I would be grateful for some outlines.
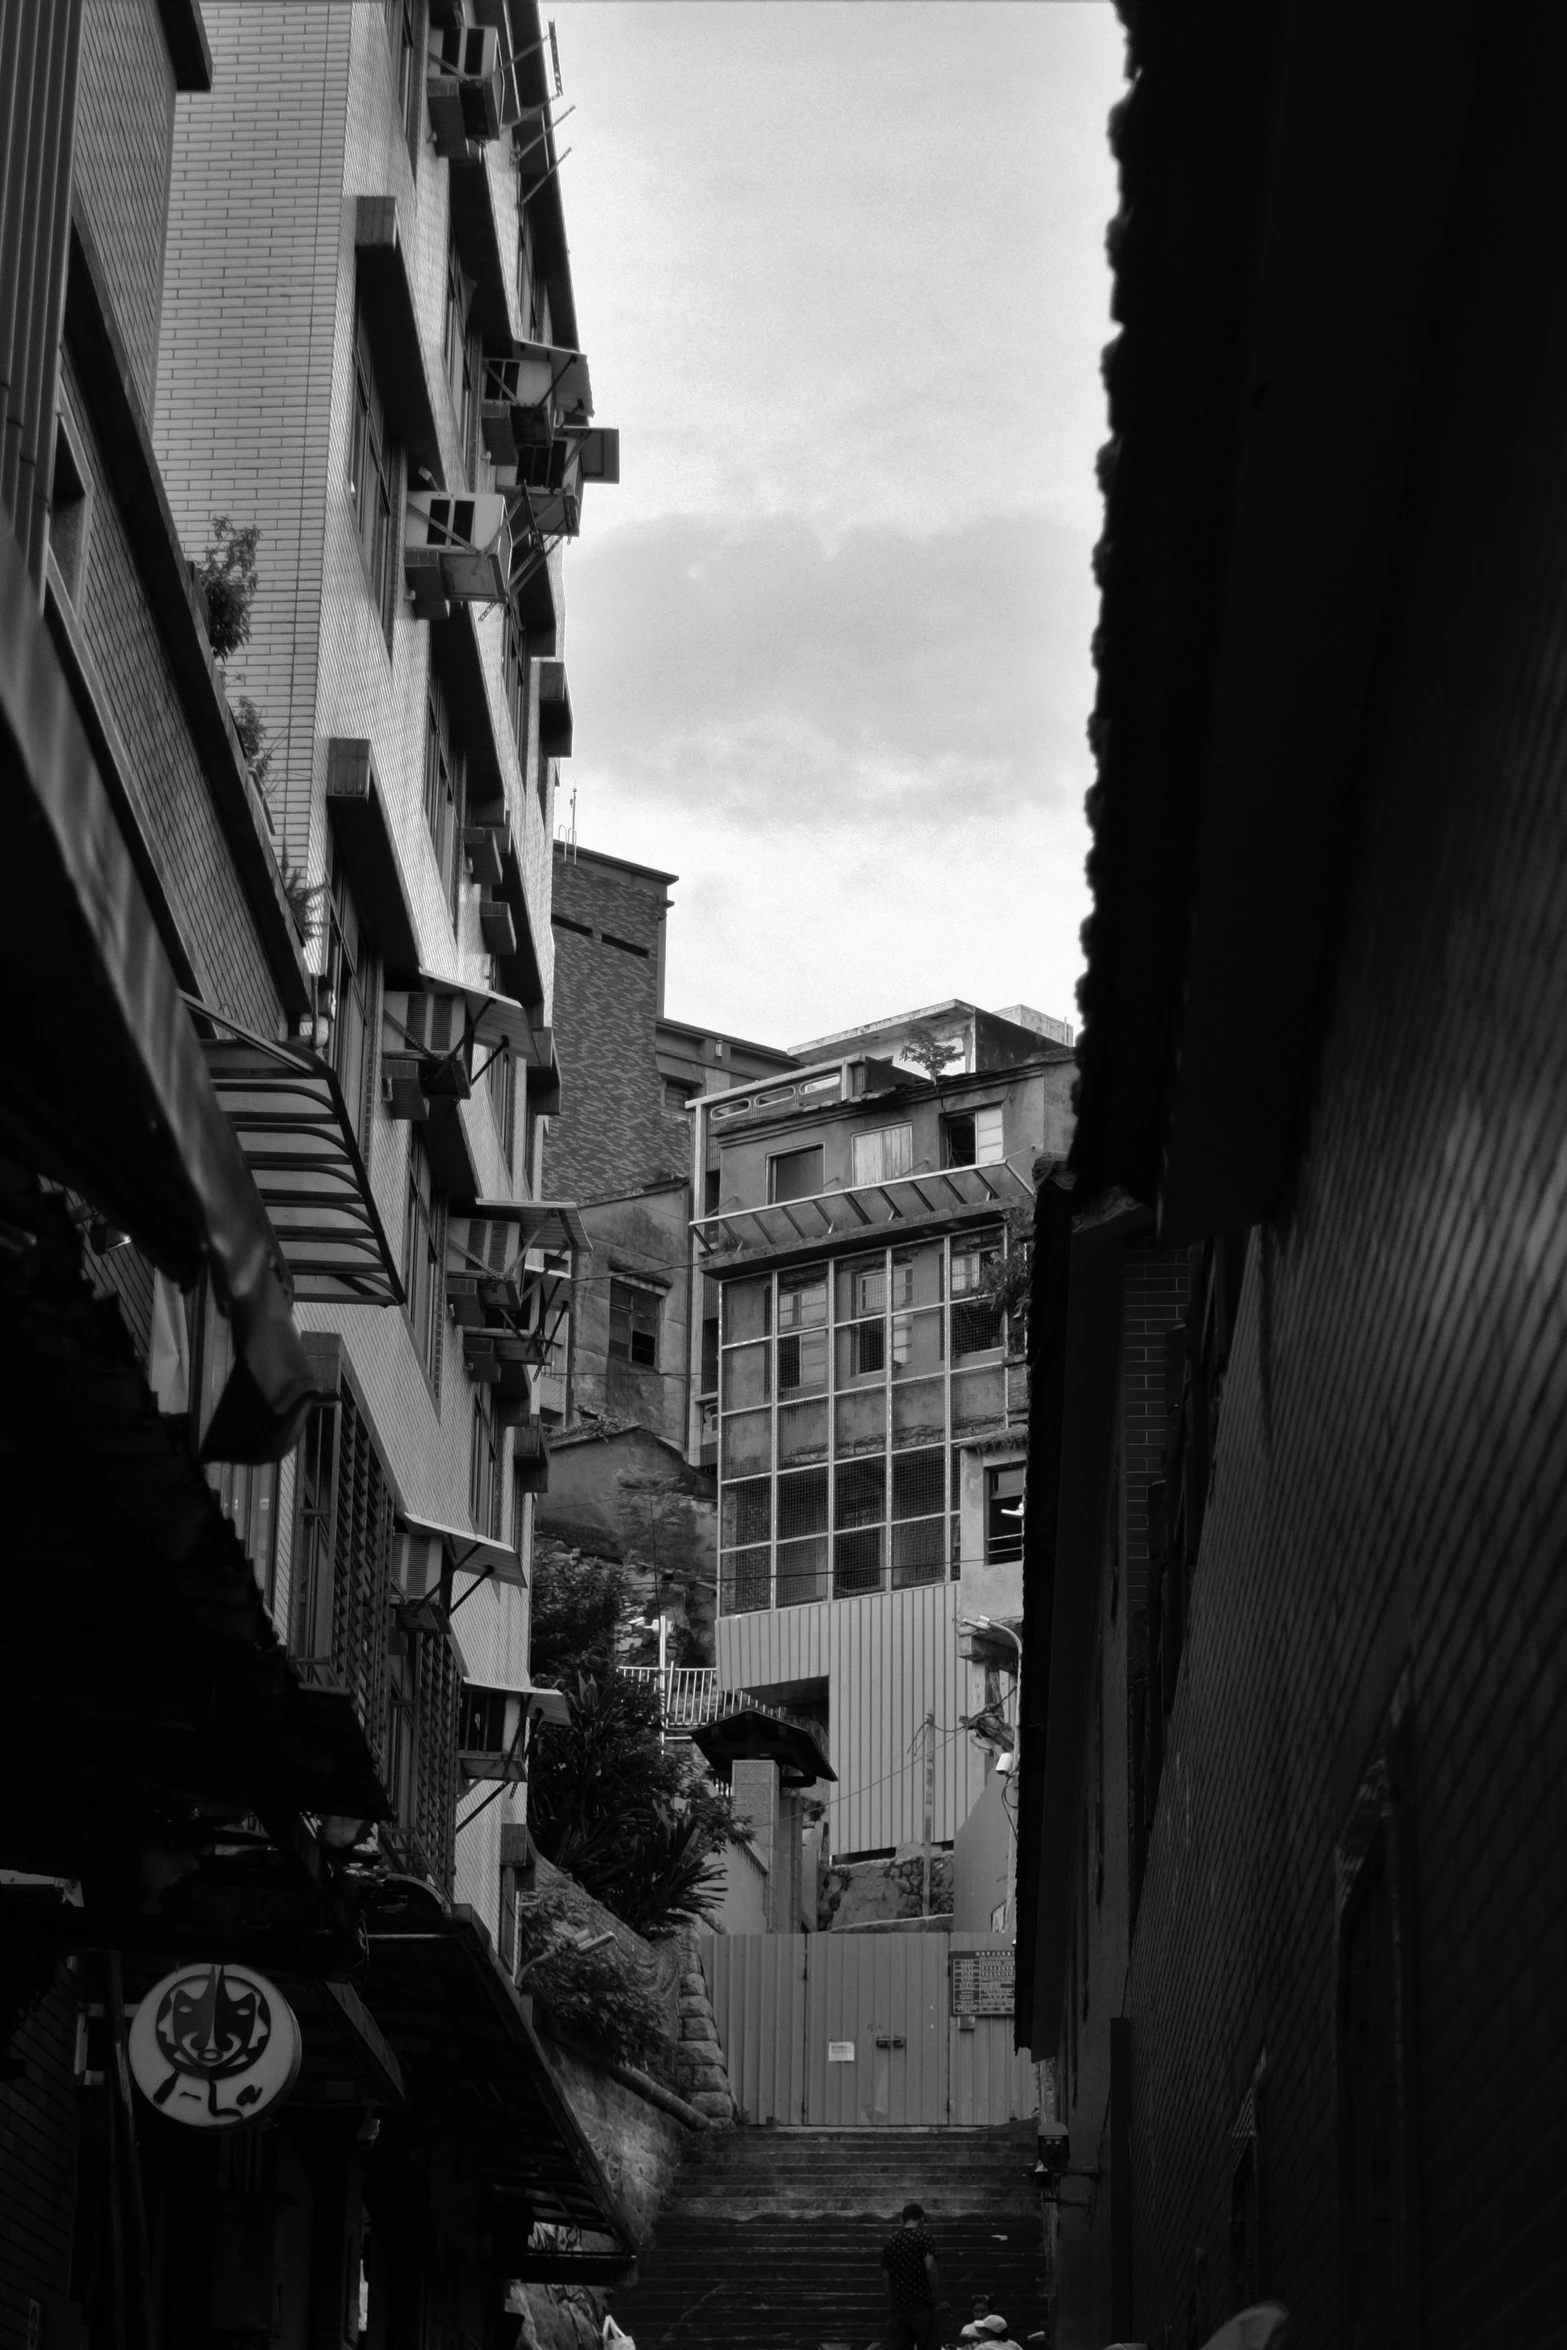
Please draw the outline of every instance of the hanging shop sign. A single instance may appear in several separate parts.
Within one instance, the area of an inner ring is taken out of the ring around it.
[[[956,2017],[1010,2017],[1014,2015],[1015,1991],[1015,1948],[1007,1947],[950,1956],[950,2013]]]
[[[143,1998],[128,2029],[128,2055],[135,2082],[152,2104],[171,2120],[199,2129],[223,2129],[249,2122],[287,2098],[297,2080],[302,2058],[302,2038],[297,2018],[285,1997],[268,1979],[244,1966],[196,1963],[164,1976]]]

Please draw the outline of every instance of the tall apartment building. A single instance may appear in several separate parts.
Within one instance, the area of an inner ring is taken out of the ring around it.
[[[0,219],[7,433],[0,473],[0,773],[10,819],[1,946],[18,1016],[0,1055],[4,1478],[17,1590],[0,1637],[5,2031],[21,2026],[0,2092],[0,2314],[17,2340],[105,2339],[420,2344],[486,2338],[547,2221],[627,2247],[624,2218],[511,1980],[513,1894],[529,1863],[518,1778],[544,1701],[528,1689],[526,1579],[532,1493],[545,1473],[532,1391],[548,1342],[544,1247],[570,1255],[581,1227],[539,1194],[539,1122],[551,1104],[548,804],[570,727],[561,645],[561,539],[577,526],[584,469],[613,472],[613,441],[588,424],[536,11],[439,7],[195,7],[184,0],[75,0],[51,10],[0,7],[0,82],[14,102]],[[250,644],[220,670],[189,565],[219,512],[264,533]],[[241,688],[259,705],[274,755],[267,791],[229,712]]]
[[[890,1853],[924,1835],[924,1725],[934,1716],[933,1841],[951,1844],[982,1791],[988,1762],[964,1727],[1016,1679],[1016,1639],[1000,1634],[989,1653],[959,1653],[963,1617],[1017,1625],[1027,1404],[1020,1321],[1007,1311],[1002,1285],[1008,1253],[1027,1236],[1038,1160],[1065,1156],[1071,1129],[1072,1049],[1020,1024],[954,1001],[796,1048],[797,1067],[762,1085],[739,1085],[695,1100],[695,1153],[706,1195],[692,1226],[692,1278],[705,1338],[693,1361],[689,1442],[693,1459],[715,1461],[719,1483],[718,1680],[825,1722],[832,1765],[830,1844],[837,1859]],[[906,1057],[923,1046],[933,1077]]]

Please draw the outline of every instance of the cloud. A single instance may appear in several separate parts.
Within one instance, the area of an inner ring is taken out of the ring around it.
[[[955,993],[994,1003],[1050,995],[1046,1009],[1069,1011],[1081,898],[1080,811],[1089,768],[1083,736],[1093,607],[1087,535],[1034,517],[991,517],[917,536],[884,526],[849,530],[834,549],[796,517],[755,518],[730,526],[670,515],[582,547],[573,563],[568,659],[578,723],[572,768],[583,844],[681,869],[683,880],[671,941],[672,1006],[732,1031],[780,1041]],[[1017,881],[1028,872],[1047,911],[1051,946],[1042,950],[1035,919],[1018,919]]]
[[[793,827],[895,820],[943,830],[958,812],[997,811],[1027,800],[1079,804],[1092,609],[1086,536],[1035,517],[991,517],[919,537],[884,526],[851,531],[830,551],[807,523],[792,517],[758,518],[733,527],[669,516],[586,547],[572,567],[569,650],[579,723],[575,778],[593,789],[602,775],[693,813],[702,808]]]

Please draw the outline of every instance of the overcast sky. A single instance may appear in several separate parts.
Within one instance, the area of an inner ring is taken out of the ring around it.
[[[583,845],[679,873],[670,923],[669,1013],[782,1045],[953,996],[1075,1017],[1086,830],[1097,449],[1105,434],[1098,357],[1109,332],[1104,230],[1115,204],[1105,119],[1120,90],[1122,39],[1108,0],[556,0],[570,155],[562,170],[581,332],[599,421],[621,428],[621,486],[590,492],[566,579],[575,755],[563,772]]]

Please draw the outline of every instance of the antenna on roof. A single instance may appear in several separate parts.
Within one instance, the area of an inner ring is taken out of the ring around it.
[[[570,861],[577,862],[577,824],[576,820],[577,798],[577,788],[573,786],[570,801],[570,812],[567,836],[567,845]]]
[[[547,35],[552,64],[555,96],[559,99],[563,94],[562,80],[554,20],[549,21]]]

